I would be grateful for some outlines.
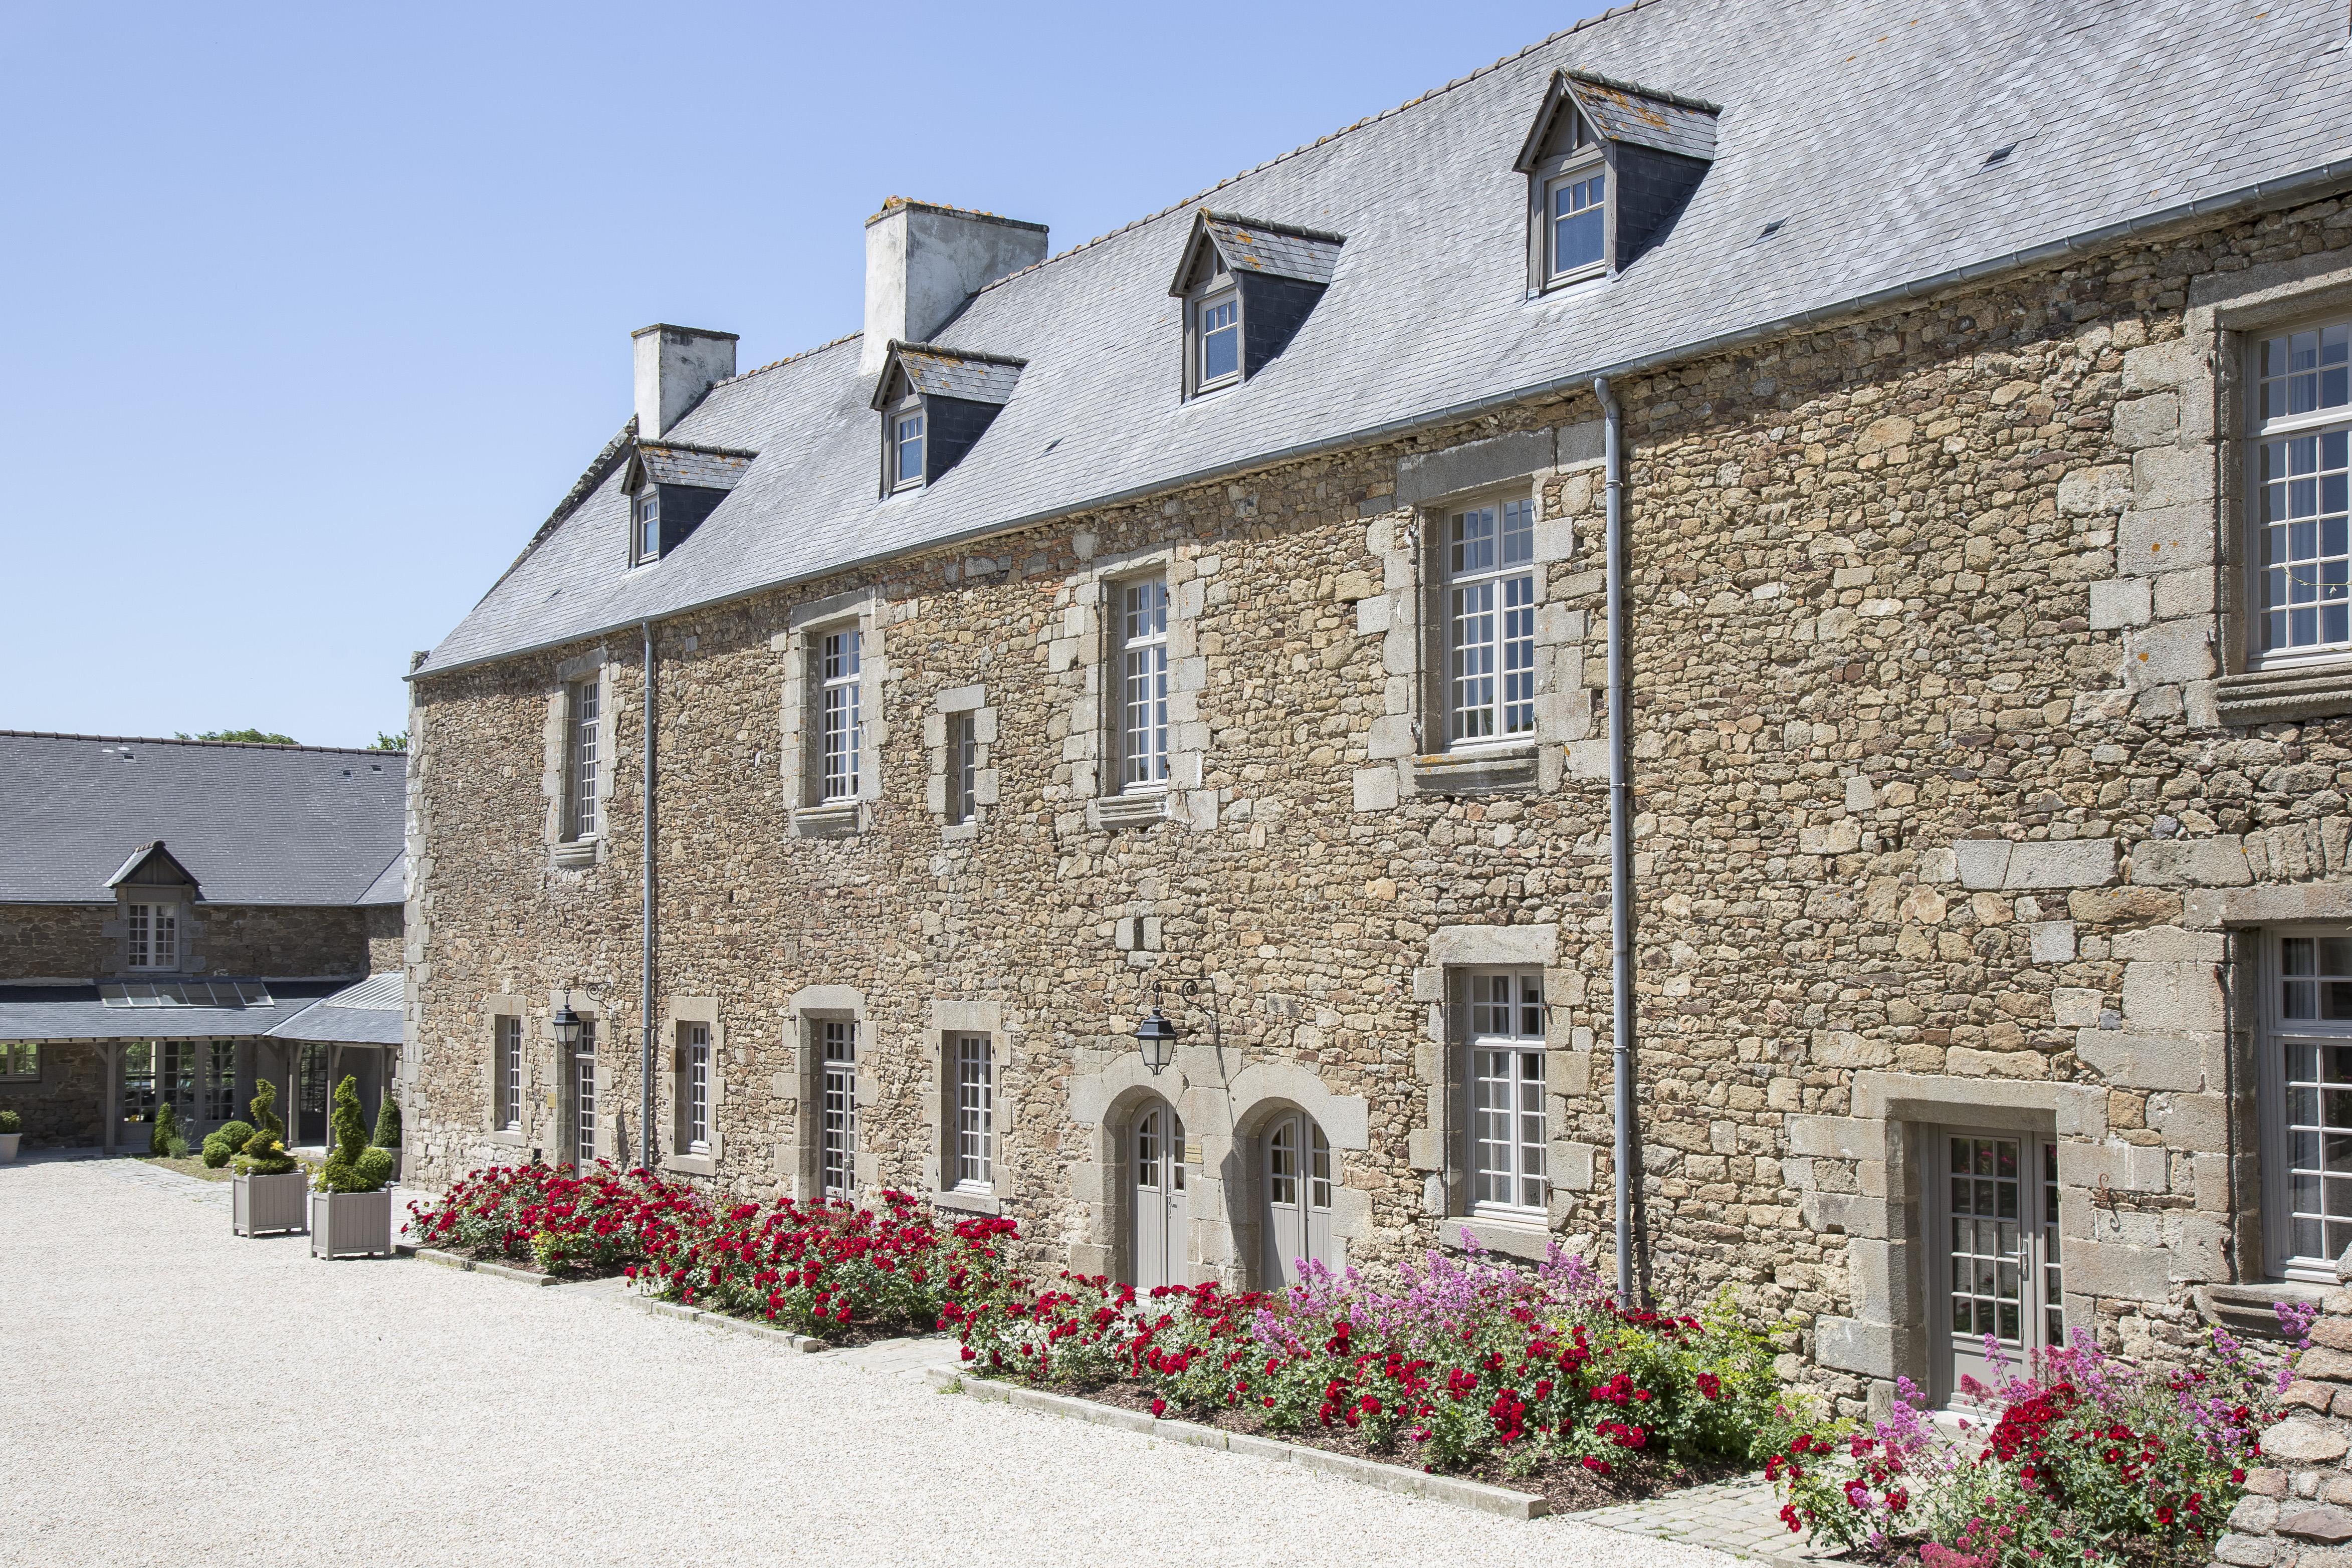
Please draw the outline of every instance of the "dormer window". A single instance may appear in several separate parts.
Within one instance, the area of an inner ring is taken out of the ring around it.
[[[1272,361],[1298,332],[1334,277],[1342,235],[1199,210],[1180,261],[1170,293],[1183,301],[1184,345],[1182,395],[1189,398],[1245,382]]]
[[[660,505],[658,487],[649,486],[635,497],[635,559],[641,562],[658,559],[661,553]]]
[[[1531,295],[1619,272],[1666,235],[1712,162],[1717,106],[1581,72],[1556,73],[1515,166],[1528,177],[1528,290]]]
[[[890,441],[892,452],[891,486],[894,491],[909,489],[921,486],[925,476],[925,413],[918,398],[908,411],[892,414]]]
[[[919,490],[938,482],[975,446],[1013,392],[1026,361],[998,355],[894,340],[889,345],[870,405],[880,413],[882,440],[881,494],[886,497]]]

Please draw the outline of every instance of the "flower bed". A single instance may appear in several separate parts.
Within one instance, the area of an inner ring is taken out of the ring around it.
[[[1790,1495],[1783,1521],[1863,1558],[1886,1562],[1916,1558],[1924,1568],[2072,1568],[2105,1563],[2193,1568],[2205,1563],[2258,1458],[2257,1434],[2274,1415],[2286,1375],[2263,1369],[2226,1333],[2216,1330],[2191,1366],[2133,1366],[2101,1351],[2078,1331],[2073,1345],[2036,1355],[2020,1376],[2005,1368],[1991,1388],[1965,1379],[1963,1391],[1999,1414],[1965,1428],[1957,1445],[1934,1432],[1919,1410],[1924,1397],[1905,1379],[1896,1408],[1864,1430],[1849,1427],[1804,1432],[1767,1467]]]
[[[1013,1288],[991,1300],[950,1301],[942,1316],[959,1332],[969,1370],[1213,1424],[1541,1491],[1559,1508],[1591,1507],[1741,1471],[1786,1447],[1791,1433],[1767,1340],[1746,1326],[1726,1299],[1697,1318],[1619,1310],[1582,1260],[1555,1250],[1532,1272],[1471,1253],[1462,1261],[1438,1252],[1406,1269],[1399,1292],[1309,1266],[1307,1279],[1281,1294],[1228,1293],[1213,1284],[1138,1292],[1095,1277],[1066,1275],[1043,1291]]]

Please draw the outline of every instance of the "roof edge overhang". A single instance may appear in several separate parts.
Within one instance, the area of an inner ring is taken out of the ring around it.
[[[152,862],[159,861],[186,884],[199,900],[203,899],[202,889],[197,878],[167,849],[164,841],[157,840],[139,846],[104,884],[108,889],[114,889],[125,883]]]
[[[1543,397],[1740,349],[1778,337],[2039,267],[2158,230],[2243,213],[2256,214],[2315,199],[2333,184],[2352,188],[2352,148],[2343,157],[2294,172],[2183,203],[1810,308],[1493,394],[1224,463],[927,540],[921,550],[958,548],[1066,517],[1360,444],[1391,439]],[[553,637],[405,674],[408,682],[430,679],[543,652],[674,616],[708,611],[794,585],[868,568],[911,553],[903,548],[837,561],[814,573],[779,579],[648,613],[634,614]]]
[[[886,397],[896,377],[904,374],[900,362],[903,355],[914,354],[1000,365],[1024,371],[1030,362],[1025,359],[986,351],[962,349],[927,341],[910,341],[893,339],[887,341],[884,364],[877,378],[868,407],[879,413],[892,401]]]

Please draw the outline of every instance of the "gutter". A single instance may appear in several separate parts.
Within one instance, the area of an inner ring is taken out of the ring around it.
[[[1633,1219],[1635,1133],[1633,947],[1633,882],[1632,853],[1633,789],[1630,779],[1630,674],[1622,494],[1622,415],[1605,376],[1594,379],[1591,389],[1604,417],[1605,560],[1611,876],[1613,1127],[1612,1169],[1615,1204],[1616,1290],[1621,1306],[1636,1301]]]
[[[1383,441],[1549,395],[1583,389],[1593,382],[1651,372],[1685,360],[1703,359],[1783,335],[2103,247],[2114,241],[2182,222],[2239,211],[2262,212],[2311,199],[2319,189],[2352,179],[2352,153],[2311,169],[2194,200],[2056,240],[1677,346],[1352,432],[1204,467],[1110,494],[929,539],[919,545],[844,559],[803,576],[782,578],[664,609],[664,616],[675,616],[730,605],[775,591],[903,559],[912,553],[970,545],[1081,513],[1113,507],[1192,485],[1207,483],[1330,452]],[[609,634],[638,617],[629,617],[411,673],[409,681],[448,674]]]
[[[642,622],[644,671],[641,882],[641,1073],[640,1166],[650,1175],[654,1169],[653,1153],[655,1036],[654,1008],[656,934],[655,817],[656,692],[654,623],[649,618]]]

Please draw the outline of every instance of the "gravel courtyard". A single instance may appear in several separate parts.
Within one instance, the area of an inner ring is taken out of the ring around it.
[[[914,1369],[805,1355],[628,1309],[610,1288],[539,1289],[408,1261],[315,1261],[303,1238],[242,1241],[230,1235],[224,1191],[129,1162],[41,1162],[0,1167],[0,1432],[9,1484],[0,1488],[0,1558],[77,1565],[367,1561],[373,1564],[690,1563],[900,1564],[1194,1563],[1577,1564],[1581,1568],[1727,1568],[1736,1559],[1558,1520],[1507,1521],[1273,1465],[932,1392]]]

